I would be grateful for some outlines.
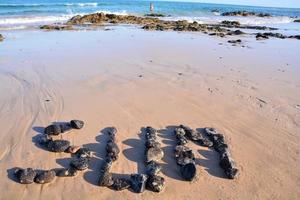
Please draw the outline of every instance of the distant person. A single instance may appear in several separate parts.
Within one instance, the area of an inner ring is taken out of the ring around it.
[[[154,4],[152,3],[150,3],[150,12],[153,12],[154,10]]]

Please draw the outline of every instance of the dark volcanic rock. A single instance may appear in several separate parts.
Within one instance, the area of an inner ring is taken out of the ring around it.
[[[149,14],[145,14],[144,16],[149,17],[165,17],[165,15],[160,13],[147,13]]]
[[[245,33],[239,30],[234,30],[236,31],[232,31],[227,34],[228,35],[241,35],[245,34]]]
[[[182,177],[186,180],[191,181],[195,179],[197,175],[197,170],[195,164],[196,163],[188,163],[188,164],[181,166],[180,172],[181,172]]]
[[[109,186],[113,185],[112,173],[111,175],[110,170],[110,169],[112,165],[112,160],[108,159],[107,158],[105,162],[102,166],[100,171],[99,184],[101,186],[105,186],[109,187]]]
[[[147,180],[146,185],[146,189],[147,189],[154,192],[161,192],[165,187],[165,179],[163,177],[154,175],[155,176],[150,176]]]
[[[228,147],[227,142],[226,144],[225,138],[222,134],[218,133],[216,129],[212,128],[206,128],[204,129],[206,133],[210,139],[213,143],[213,146],[216,151],[220,153],[221,153],[225,152]]]
[[[108,131],[108,135],[110,136],[110,140],[114,142],[116,141],[116,139],[117,129],[114,127],[110,127]]]
[[[50,140],[47,144],[47,146],[46,144],[48,150],[54,152],[63,152],[67,150],[70,145],[70,142],[66,140]]]
[[[131,188],[134,192],[139,193],[140,193],[144,192],[146,184],[148,177],[147,175],[143,174],[131,174],[130,179],[131,177]]]
[[[91,158],[92,157],[92,153],[90,149],[88,148],[81,148],[76,152],[76,156],[79,158]]]
[[[242,41],[239,39],[235,40],[228,40],[228,43],[237,44],[237,43],[241,43]]]
[[[183,128],[181,128],[177,127],[177,129],[176,127],[174,131],[176,136],[176,137],[178,141],[178,145],[184,145],[188,143],[188,141],[186,137],[185,136],[185,132]]]
[[[150,161],[152,162],[147,163],[146,168],[146,174],[149,176],[153,176],[158,174],[161,170],[161,165],[154,161]]]
[[[113,178],[113,183],[110,187],[115,190],[118,191],[130,188],[131,184],[130,185],[130,180],[123,178]]]
[[[258,40],[262,40],[269,39],[269,37],[268,36],[261,33],[257,33],[256,36],[257,41]]]
[[[221,24],[235,27],[236,26],[240,26],[241,25],[240,22],[236,21],[230,21],[224,20],[226,21],[222,21]]]
[[[289,36],[289,38],[292,38],[300,40],[300,35],[296,35],[292,36]]]
[[[55,178],[56,176],[56,172],[53,170],[46,170],[39,172],[35,178],[34,181],[37,183],[41,184],[48,183],[52,182]]]
[[[164,154],[161,148],[151,147],[153,148],[149,148],[146,153],[146,162],[154,161],[158,161],[162,159],[164,155]]]
[[[30,184],[34,182],[34,179],[36,175],[36,173],[32,168],[28,168],[24,169],[19,168],[14,171],[14,174],[18,180],[21,184]]]
[[[293,21],[296,22],[300,23],[300,19],[296,19],[296,20]]]
[[[76,158],[72,160],[70,164],[70,166],[76,169],[81,171],[87,169],[89,166],[89,160],[86,158]]]
[[[160,148],[161,147],[160,143],[155,140],[157,139],[148,139],[145,144],[145,145],[147,149],[152,148]]]
[[[271,15],[266,13],[259,13],[244,11],[235,11],[233,12],[227,12],[220,14],[223,16],[241,16],[245,17],[250,16],[265,17],[271,17]]]
[[[183,129],[184,129],[185,133],[185,136],[191,140],[198,143],[199,144],[203,146],[210,147],[214,144],[210,141],[210,140],[205,137],[199,132],[192,129],[186,126],[182,125],[179,126]]]
[[[280,33],[266,32],[264,33],[257,33],[256,38],[259,39],[257,38],[262,39],[262,38],[264,39],[268,39],[268,37],[273,37],[283,39],[287,38],[288,37]]]
[[[4,38],[2,34],[0,34],[0,42],[4,40]]]
[[[54,124],[47,126],[44,131],[45,134],[50,135],[58,135],[64,132],[64,127],[61,125],[57,124]]]
[[[235,166],[235,162],[233,160],[230,156],[229,152],[228,151],[223,153],[220,156],[220,164],[221,168],[223,168],[226,175],[229,179],[233,179],[237,177],[238,175],[238,170]]]
[[[177,145],[175,148],[175,156],[177,163],[177,164],[181,165],[185,165],[189,163],[193,163],[195,162],[195,158],[194,154],[191,149],[185,146],[181,145]]]
[[[75,167],[71,167],[67,169],[64,168],[56,170],[56,176],[61,177],[72,177],[77,175],[78,173],[77,169],[73,168]]]
[[[233,179],[237,177],[239,172],[235,165],[235,163],[231,157],[228,148],[228,146],[223,135],[219,133],[218,132],[216,129],[212,128],[206,128],[204,129],[206,133],[211,139],[213,141],[215,150],[219,152],[220,154],[220,163],[219,163],[221,167],[224,171],[226,175],[229,179]]]
[[[73,30],[73,27],[70,25],[44,25],[39,27],[41,28],[39,29],[48,30]]]
[[[84,124],[84,122],[80,120],[71,120],[70,122],[70,126],[74,129],[79,129],[83,128]]]
[[[114,142],[111,140],[109,141],[108,142],[106,148],[107,153],[107,157],[111,158],[114,162],[115,161],[118,159],[118,155],[120,151],[118,145]]]

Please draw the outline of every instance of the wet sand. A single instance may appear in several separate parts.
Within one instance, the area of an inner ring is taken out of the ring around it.
[[[193,199],[299,199],[300,171],[299,163],[300,157],[299,129],[300,125],[300,72],[299,41],[272,39],[258,42],[251,37],[242,37],[244,47],[227,44],[228,38],[211,37],[198,33],[154,32],[140,30],[130,26],[120,26],[109,30],[53,32],[32,30],[5,32],[5,42],[0,43],[0,176],[0,199]],[[144,138],[140,134],[141,128],[150,125],[159,130],[159,138],[165,154],[163,161],[163,175],[166,180],[166,189],[158,194],[147,191],[142,194],[136,194],[128,190],[115,192],[107,188],[97,186],[99,172],[105,153],[106,137],[101,131],[107,127],[114,126],[118,128],[118,143],[121,150],[120,159],[113,165],[112,172],[119,174],[144,173],[143,155],[144,149]],[[37,169],[48,169],[67,166],[71,155],[64,153],[54,153],[46,151],[35,144],[37,137],[50,122],[67,121],[78,118],[87,122],[83,130],[74,130],[57,137],[69,140],[73,144],[91,148],[94,153],[90,169],[73,178],[57,178],[53,183],[42,185],[37,184],[23,185],[16,182],[12,175],[12,167],[31,167]],[[172,126],[185,124],[195,128],[211,126],[221,131],[229,141],[230,149],[240,171],[240,176],[235,180],[226,179],[218,163],[218,155],[212,150],[189,143],[195,152],[199,178],[196,182],[191,183],[181,180],[173,155],[175,139],[172,133]]]

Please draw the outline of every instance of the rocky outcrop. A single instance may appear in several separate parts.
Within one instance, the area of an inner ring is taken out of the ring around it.
[[[90,14],[82,16],[78,15],[71,18],[67,23],[67,24],[72,25],[91,24],[113,23],[116,24],[116,23],[121,24],[135,24],[144,25],[150,23],[159,22],[160,20],[156,18],[150,17],[142,17],[130,15],[117,15],[113,14],[97,13],[93,13],[95,14]]]
[[[144,15],[146,17],[165,17],[165,15],[160,13],[149,13]]]
[[[228,40],[228,43],[234,44],[238,44],[242,42],[240,39],[236,39],[238,40]]]
[[[234,27],[242,25],[239,23],[241,22],[235,21],[230,21],[224,20],[226,21],[222,21],[221,24],[223,25],[230,26]]]
[[[250,16],[263,17],[271,17],[271,15],[267,13],[259,13],[244,11],[234,11],[232,12],[227,12],[220,14],[223,16],[239,16],[246,17]]]
[[[300,23],[300,19],[296,19],[296,20],[293,21],[295,22]]]
[[[44,25],[39,27],[41,28],[39,29],[46,30],[73,30],[73,26],[69,25]]]
[[[0,42],[4,40],[4,37],[1,33],[0,36]]]
[[[290,38],[292,39],[296,39],[300,40],[300,35],[297,35],[287,36],[280,33],[267,32],[265,33],[257,33],[256,35],[256,39],[259,40],[269,39],[269,37],[272,37],[282,39]]]

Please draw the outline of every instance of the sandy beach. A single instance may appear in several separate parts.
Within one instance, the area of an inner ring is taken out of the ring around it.
[[[108,30],[101,29],[76,31],[53,31],[31,30],[4,32],[5,40],[0,43],[0,176],[0,199],[161,199],[300,199],[300,169],[300,135],[300,73],[299,40],[281,40],[272,38],[265,41],[256,41],[253,37],[241,36],[243,42],[234,47],[226,41],[231,38],[210,37],[201,33],[187,33],[146,31],[125,25],[113,26]],[[121,150],[120,157],[112,167],[113,174],[143,173],[145,169],[143,161],[144,149],[144,139],[141,135],[141,128],[150,125],[159,130],[159,139],[165,154],[162,161],[162,175],[166,180],[166,189],[159,194],[148,191],[141,194],[134,193],[128,190],[117,192],[107,188],[98,186],[99,170],[105,156],[105,146],[106,136],[101,131],[107,127],[114,126],[118,129],[117,142]],[[56,178],[53,183],[42,185],[38,184],[24,185],[17,183],[13,177],[13,167],[49,169],[67,166],[70,160],[70,154],[45,151],[37,145],[35,138],[43,132],[43,128],[53,122],[62,122],[80,118],[86,123],[82,130],[73,130],[56,137],[67,139],[73,144],[90,148],[93,152],[90,168],[75,177],[65,178]],[[180,124],[185,124],[195,129],[206,127],[214,127],[224,134],[228,141],[232,155],[240,171],[239,177],[234,180],[227,179],[218,164],[219,158],[216,152],[208,148],[189,143],[195,154],[199,179],[193,182],[183,181],[173,155],[173,150],[176,143],[172,128]]]

